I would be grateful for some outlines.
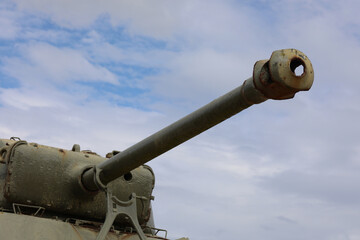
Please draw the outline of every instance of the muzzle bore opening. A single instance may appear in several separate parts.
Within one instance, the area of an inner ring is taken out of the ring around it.
[[[300,77],[304,75],[305,73],[305,64],[301,58],[295,57],[290,62],[290,68],[292,72],[296,77]]]

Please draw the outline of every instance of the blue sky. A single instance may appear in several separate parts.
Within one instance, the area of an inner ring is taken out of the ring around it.
[[[253,64],[258,60],[269,58],[272,51],[285,48],[296,48],[306,53],[314,65],[315,81],[311,90],[297,95],[292,101],[269,101],[249,109],[149,163],[156,173],[156,182],[154,207],[156,227],[167,229],[172,240],[186,235],[192,239],[303,239],[354,240],[360,239],[360,196],[358,189],[360,162],[360,131],[358,125],[360,120],[359,93],[360,89],[358,59],[360,48],[358,11],[360,4],[356,0],[334,1],[292,0],[258,1],[183,0],[179,1],[153,0],[114,1],[5,0],[0,2],[0,137],[5,138],[16,136],[29,141],[68,149],[75,143],[104,155],[114,149],[123,150],[188,113],[238,86],[252,74]]]

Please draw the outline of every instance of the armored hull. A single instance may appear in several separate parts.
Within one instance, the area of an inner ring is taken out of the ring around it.
[[[88,222],[79,220],[71,220],[65,221],[21,214],[17,214],[5,212],[0,212],[0,222],[1,228],[0,235],[0,239],[6,239],[13,240],[11,239],[33,240],[37,239],[42,240],[48,239],[55,240],[95,240],[99,232],[100,227],[99,223],[97,226],[92,225]],[[131,233],[130,228],[127,233],[115,230],[109,231],[105,239],[108,240],[138,240],[140,239],[137,233]],[[165,240],[166,238],[150,234],[146,234],[147,240],[157,240],[161,239]],[[161,234],[165,236],[165,233]]]

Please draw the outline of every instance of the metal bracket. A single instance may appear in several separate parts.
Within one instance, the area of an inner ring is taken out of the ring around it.
[[[106,216],[105,221],[96,239],[97,240],[104,240],[114,222],[115,218],[119,215],[126,215],[132,223],[136,230],[139,236],[140,240],[147,240],[147,239],[138,221],[137,214],[136,199],[137,197],[135,193],[132,193],[130,200],[125,202],[121,201],[115,196],[113,196],[110,190],[105,188],[104,190],[106,194],[107,202],[107,212]]]
[[[37,216],[41,217],[44,213],[45,212],[45,208],[38,206],[34,206],[30,205],[22,204],[13,203],[13,212],[17,214],[23,214],[28,215]]]

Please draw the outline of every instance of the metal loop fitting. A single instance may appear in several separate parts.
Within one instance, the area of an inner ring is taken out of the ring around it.
[[[106,192],[107,188],[105,184],[103,184],[100,178],[100,176],[99,176],[102,170],[103,169],[101,169],[97,166],[96,165],[93,167],[94,175],[94,182],[98,188],[98,189]]]

